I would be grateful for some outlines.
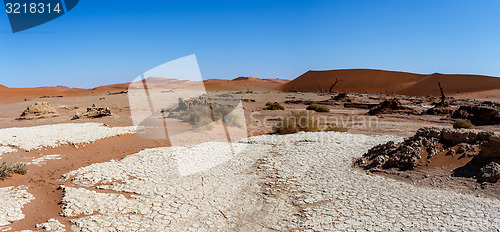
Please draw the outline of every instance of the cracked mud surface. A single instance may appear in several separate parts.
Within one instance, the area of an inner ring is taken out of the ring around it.
[[[206,143],[194,146],[147,149],[121,160],[90,165],[63,175],[67,180],[63,198],[64,208],[61,214],[72,218],[73,230],[92,231],[100,229],[141,231],[225,231],[229,230],[248,231],[279,231],[311,229],[316,231],[356,229],[382,231],[418,230],[495,231],[500,230],[500,201],[436,189],[423,188],[379,176],[368,175],[351,167],[352,159],[359,156],[375,145],[402,138],[391,136],[370,136],[328,132],[330,133],[301,133],[283,136],[269,135],[250,138],[231,145],[227,143]],[[230,148],[240,151],[236,153],[228,152]]]

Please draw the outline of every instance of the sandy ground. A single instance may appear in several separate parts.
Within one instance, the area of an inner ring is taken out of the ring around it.
[[[121,160],[96,164],[78,169],[65,175],[65,182],[62,214],[73,218],[74,230],[89,231],[100,229],[171,231],[282,231],[303,229],[326,230],[358,229],[387,231],[414,230],[433,231],[451,229],[467,231],[485,231],[498,230],[498,215],[500,204],[499,200],[460,194],[451,191],[423,188],[375,175],[367,175],[354,169],[351,164],[352,159],[377,144],[400,139],[394,136],[370,136],[331,132],[327,133],[302,133],[284,136],[274,135],[253,137],[231,146],[242,152],[232,153],[226,147],[229,143],[204,143],[195,146],[147,149]],[[199,165],[209,161],[218,161],[207,166]],[[193,171],[186,175],[185,168]]]
[[[33,229],[35,225],[46,221],[51,218],[60,219],[60,221],[69,226],[67,219],[61,219],[59,215],[61,208],[59,203],[62,198],[62,190],[58,190],[58,186],[62,183],[57,181],[63,174],[81,167],[95,163],[108,161],[112,159],[119,160],[129,155],[146,148],[162,147],[167,145],[164,140],[157,140],[143,139],[136,135],[123,135],[121,136],[97,141],[92,144],[80,147],[68,145],[37,151],[38,150],[27,152],[22,151],[2,156],[2,160],[8,162],[28,162],[46,155],[61,155],[61,159],[55,160],[47,160],[46,164],[40,166],[36,165],[28,165],[29,171],[27,175],[16,175],[4,181],[0,182],[0,187],[14,186],[23,185],[28,187],[30,193],[34,195],[35,199],[25,205],[23,211],[27,215],[25,219],[15,222],[11,225],[14,230]]]
[[[323,92],[328,91],[333,84],[338,81],[333,90],[341,92],[362,93],[393,94],[399,94],[413,96],[440,96],[440,91],[438,86],[438,82],[446,86],[444,90],[447,95],[451,95],[465,93],[473,93],[482,91],[497,90],[497,98],[500,87],[500,78],[496,77],[475,75],[445,74],[433,73],[435,74],[419,74],[403,72],[397,72],[381,70],[361,69],[347,69],[345,70],[309,71],[298,77],[292,81],[284,85],[284,90],[288,91],[317,92]]]
[[[0,161],[30,163],[28,175],[16,175],[4,181],[0,181],[0,188],[12,186],[26,186],[35,199],[24,205],[23,212],[26,217],[11,224],[13,230],[34,229],[35,225],[54,218],[70,228],[70,220],[76,217],[59,217],[62,208],[60,202],[63,197],[63,190],[58,188],[62,183],[57,180],[64,174],[92,164],[122,159],[146,148],[155,148],[169,146],[170,142],[163,139],[152,140],[142,138],[137,135],[122,135],[98,140],[93,143],[82,146],[66,145],[38,150],[25,151],[21,149],[12,152],[13,146],[5,145],[0,146]],[[111,127],[133,126],[127,94],[111,95],[107,92],[119,92],[120,89],[103,89],[89,91],[75,90],[68,92],[55,89],[33,90],[0,90],[0,124],[0,128],[28,127],[66,123],[83,123],[88,122],[103,123]],[[412,136],[417,129],[423,126],[450,127],[454,120],[441,116],[426,115],[422,116],[398,115],[366,116],[368,109],[344,108],[339,105],[329,105],[331,112],[317,114],[325,119],[325,122],[335,122],[349,128],[349,133],[354,134],[375,135]],[[251,88],[263,88],[270,83],[250,80],[250,84],[245,85],[230,83],[241,88],[238,92],[231,92],[248,101],[243,102],[247,124],[248,136],[256,136],[272,132],[272,127],[277,122],[272,120],[284,116],[293,111],[301,111],[307,107],[303,104],[284,104],[286,111],[270,111],[262,110],[266,102],[284,102],[288,100],[328,100],[333,95],[316,93],[285,93],[271,90],[277,86],[273,84],[271,89],[264,89],[246,92]],[[41,101],[48,102],[58,111],[58,116],[33,120],[15,120],[28,105]],[[81,112],[93,105],[111,108],[113,116],[94,119],[70,120],[76,112]],[[463,93],[456,97],[470,97],[498,101],[500,97],[497,90],[486,90],[475,94]],[[369,103],[378,103],[384,98],[389,98],[393,96],[375,95],[351,95],[355,101]],[[185,144],[196,144],[212,139],[203,131],[202,134],[185,134]],[[476,127],[480,130],[491,130],[500,133],[500,125]],[[191,127],[186,123],[178,123],[179,130]],[[69,180],[63,183],[68,186],[77,187]],[[429,105],[425,101],[422,106],[416,106],[422,110]],[[219,91],[211,94],[220,95],[228,92]],[[460,189],[450,189],[451,192],[460,192]],[[215,83],[213,88],[217,90],[219,83]],[[356,156],[361,156],[363,151],[361,149]],[[110,193],[100,189],[98,193]],[[86,190],[96,190],[87,186]]]

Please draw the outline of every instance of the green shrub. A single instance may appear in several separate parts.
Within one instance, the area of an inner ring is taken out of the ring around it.
[[[313,113],[305,111],[300,112],[293,112],[278,123],[274,128],[277,134],[287,134],[296,133],[300,131],[311,132],[316,132],[320,131],[319,124]]]
[[[453,127],[454,128],[461,128],[470,129],[474,128],[474,127],[470,120],[466,119],[458,119],[454,122]]]
[[[344,127],[340,125],[339,127],[338,125],[331,123],[333,124],[329,124],[328,127],[324,129],[324,131],[328,131],[341,132],[348,132],[348,128]]]
[[[4,180],[5,179],[13,174],[19,174],[24,175],[27,173],[28,169],[25,163],[17,163],[13,166],[5,162],[3,162],[0,166],[0,180]]]
[[[307,110],[313,110],[317,112],[328,112],[331,110],[328,107],[319,105],[320,104],[313,104],[309,105],[306,109]]]
[[[276,102],[273,103],[269,102],[267,104],[266,102],[266,107],[264,107],[264,110],[285,110],[284,106],[280,105],[280,103]]]

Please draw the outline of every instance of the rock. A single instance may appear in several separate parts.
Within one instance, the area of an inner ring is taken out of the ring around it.
[[[481,131],[483,132],[479,132],[478,135],[479,139],[483,141],[488,141],[491,136],[495,135],[495,133],[491,131]]]
[[[417,130],[416,135],[417,136],[430,137],[437,138],[441,138],[441,129],[434,127],[425,127]]]
[[[38,102],[32,105],[31,105],[25,110],[23,112],[17,120],[27,120],[43,118],[50,117],[54,117],[58,116],[57,112],[51,105],[46,102]]]
[[[347,94],[348,93],[340,93],[334,97],[330,98],[336,101],[344,101],[349,102],[351,101]]]
[[[66,226],[64,225],[57,220],[53,218],[52,218],[47,221],[47,222],[39,224],[38,223],[35,227],[38,229],[41,229],[45,231],[57,232],[61,232],[65,231],[64,227]]]
[[[473,144],[481,141],[479,141],[478,133],[472,130],[464,129],[456,129],[446,128],[441,131],[441,138],[444,142],[452,144],[467,143],[471,143]]]
[[[451,156],[458,154],[465,155],[473,157],[478,155],[477,145],[481,145],[483,152],[481,153],[483,157],[498,157],[500,154],[500,137],[490,132],[476,132],[472,130],[462,129],[428,127],[424,127],[417,130],[414,136],[407,138],[401,143],[397,144],[390,142],[372,148],[359,159],[355,163],[355,165],[369,169],[376,168],[389,168],[414,169],[417,165],[418,160],[422,157],[422,152],[427,152],[427,162],[437,154],[443,151],[447,146],[449,149],[446,155]],[[459,145],[456,153],[451,147]],[[482,140],[486,138],[490,139],[488,141]]]
[[[82,118],[97,118],[107,116],[112,116],[110,109],[107,107],[96,107],[94,104],[93,106],[89,108],[88,107],[86,112],[79,114],[75,114],[71,120],[74,120]]]
[[[411,138],[406,140],[400,144],[396,144],[392,141],[376,146],[371,149],[361,158],[356,161],[356,165],[360,166],[364,166],[368,168],[377,167],[386,168],[390,168],[395,167],[403,169],[412,169],[416,167],[417,161],[421,158],[420,153],[421,153],[420,149],[421,143],[414,143]]]
[[[499,181],[500,179],[500,165],[498,161],[492,161],[492,162],[484,166],[480,171],[480,177],[479,175],[478,179],[483,182],[488,182],[495,183]]]
[[[206,94],[205,94],[203,95],[202,95],[197,98],[179,98],[178,100],[179,104],[178,111],[182,111],[190,109],[194,106],[200,106],[198,105],[204,106],[208,106],[209,104],[208,98]]]
[[[395,113],[402,114],[418,114],[418,112],[417,111],[402,104],[402,103],[399,99],[395,98],[391,100],[386,100],[370,110],[368,113],[369,115],[386,114],[391,114]]]
[[[474,123],[479,124],[489,125],[500,124],[500,111],[492,107],[482,106],[462,106],[452,114],[452,118],[468,119]]]
[[[456,110],[452,107],[447,105],[445,106],[441,105],[437,105],[434,107],[429,109],[424,113],[431,115],[451,115]]]
[[[490,137],[489,136],[489,141],[481,145],[481,151],[482,149],[481,155],[482,157],[493,158],[500,158],[500,136],[498,135],[494,135]]]
[[[456,153],[458,154],[462,154],[466,152],[467,152],[468,148],[469,150],[469,145],[464,143],[460,144],[458,148]]]
[[[371,109],[378,106],[378,104],[368,103],[359,103],[353,102],[351,103],[346,103],[344,104],[344,108],[356,108],[367,109]]]

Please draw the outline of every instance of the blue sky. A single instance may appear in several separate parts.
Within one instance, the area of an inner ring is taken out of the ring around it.
[[[383,0],[363,1],[351,0],[299,1],[289,0],[173,1],[82,0],[75,8],[62,17],[32,29],[12,34],[5,10],[0,13],[0,84],[12,87],[26,87],[56,85],[87,88],[107,84],[129,82],[142,73],[162,63],[192,54],[196,54],[203,78],[219,78],[230,79],[240,76],[252,76],[264,78],[283,78],[292,79],[309,70],[318,70],[356,68],[370,68],[425,73],[461,73],[500,76],[500,0],[473,1]]]

